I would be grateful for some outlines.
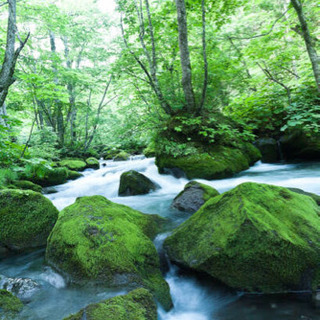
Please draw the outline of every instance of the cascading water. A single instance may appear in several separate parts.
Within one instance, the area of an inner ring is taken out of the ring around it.
[[[157,214],[171,219],[174,227],[182,222],[191,215],[174,210],[170,206],[173,198],[181,191],[188,180],[184,178],[177,179],[169,175],[159,175],[153,159],[147,159],[139,156],[123,162],[102,161],[100,169],[95,171],[90,169],[84,172],[84,177],[56,187],[56,193],[46,195],[59,210],[73,203],[77,197],[95,195],[102,195],[115,202],[127,205],[145,213]],[[253,299],[242,296],[217,283],[209,283],[207,279],[202,279],[197,276],[183,273],[178,268],[168,264],[163,268],[169,270],[166,275],[166,279],[170,286],[172,297],[175,305],[174,309],[167,313],[159,307],[159,320],[233,320],[237,319],[252,320],[274,320],[320,319],[319,311],[312,308],[307,302],[288,297],[284,300],[274,297],[270,299],[259,295]],[[32,253],[8,258],[0,262],[0,279],[13,278],[30,279],[38,284],[37,289],[28,298],[28,302],[19,319],[33,319],[59,320],[89,304],[126,292],[125,290],[118,290],[105,288],[68,286],[63,278],[53,270],[44,264],[44,251],[40,250]],[[320,163],[291,164],[287,165],[273,165],[257,163],[256,165],[232,178],[212,181],[198,180],[214,187],[221,192],[229,190],[241,183],[248,181],[273,184],[288,187],[293,187],[320,194]],[[147,195],[140,196],[118,197],[118,190],[121,173],[129,170],[135,170],[141,172],[159,185],[160,189]],[[162,244],[167,234],[161,234],[155,240],[156,248],[161,251]]]

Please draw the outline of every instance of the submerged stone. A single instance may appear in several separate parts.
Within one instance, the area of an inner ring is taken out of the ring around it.
[[[174,199],[172,205],[176,209],[193,213],[197,211],[202,205],[212,197],[219,195],[219,192],[215,189],[207,185],[200,183],[196,181],[192,181],[185,185],[184,190],[177,195]]]
[[[61,211],[59,218],[49,238],[46,253],[47,262],[64,274],[68,275],[73,282],[82,283],[87,281],[118,287],[126,286],[137,287],[145,287],[149,289],[163,306],[167,310],[171,308],[172,304],[168,285],[162,276],[160,269],[159,258],[155,247],[151,239],[156,235],[163,220],[160,216],[143,214],[126,206],[114,203],[101,196],[78,198],[74,204]]]
[[[295,193],[285,188],[262,184],[252,183],[245,183],[232,190],[209,200],[190,218],[173,232],[171,236],[166,239],[164,245],[171,260],[182,266],[206,273],[231,287],[249,291],[259,291],[267,293],[284,292],[291,290],[314,290],[320,282],[320,209],[311,197]]]
[[[84,320],[82,319],[91,320],[157,320],[157,308],[153,297],[148,290],[142,288],[132,291],[125,295],[117,296],[98,303],[92,304],[83,309],[77,313],[66,318],[63,320]]]
[[[58,211],[51,202],[51,201],[39,193],[29,190],[19,190],[0,190],[0,248],[2,247],[12,251],[18,251],[20,252],[30,248],[45,246],[49,235],[58,217]]]

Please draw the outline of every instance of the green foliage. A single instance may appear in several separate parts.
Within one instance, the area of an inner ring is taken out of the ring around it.
[[[17,172],[16,172],[11,169],[0,169],[0,187],[3,186],[5,186],[11,184],[16,180],[17,180],[18,176]]]
[[[302,129],[306,134],[311,135],[318,134],[320,133],[320,129],[319,125],[320,121],[320,96],[317,96],[315,90],[308,88],[301,88],[296,94],[294,101],[285,109],[286,114],[284,126],[281,129],[281,131],[285,131],[295,129]]]

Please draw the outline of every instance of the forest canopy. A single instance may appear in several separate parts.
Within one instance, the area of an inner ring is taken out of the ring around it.
[[[260,137],[278,138],[283,133],[298,129],[310,136],[319,134],[320,109],[319,102],[320,85],[319,56],[319,5],[316,0],[229,0],[225,1],[191,0],[118,0],[106,6],[102,1],[46,1],[40,0],[20,1],[11,0],[1,3],[0,57],[3,62],[0,77],[0,164],[4,168],[15,164],[18,168],[31,162],[45,165],[62,157],[104,156],[112,150],[138,153],[148,147],[154,149],[161,136],[161,144],[177,153],[186,154],[191,152],[185,142],[193,141],[195,133],[209,143],[237,139],[252,141]],[[175,141],[164,140],[165,132],[178,136]],[[231,119],[224,121],[221,116]],[[183,142],[180,133],[184,134]]]

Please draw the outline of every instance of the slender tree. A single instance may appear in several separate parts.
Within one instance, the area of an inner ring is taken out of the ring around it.
[[[304,14],[303,7],[302,3],[298,0],[291,0],[291,3],[297,13],[300,24],[301,30],[301,34],[304,40],[307,50],[312,66],[314,76],[318,92],[320,93],[320,58],[317,53],[315,45],[315,41],[311,36],[307,20]]]
[[[8,9],[9,17],[8,15],[7,38],[4,59],[3,63],[1,67],[0,76],[0,124],[5,125],[6,123],[4,117],[6,113],[5,101],[10,87],[15,81],[14,74],[16,63],[20,53],[23,48],[28,40],[30,34],[28,34],[25,40],[21,40],[21,39],[17,31],[16,22],[16,0],[7,0]],[[16,36],[20,42],[19,47],[15,50]]]

